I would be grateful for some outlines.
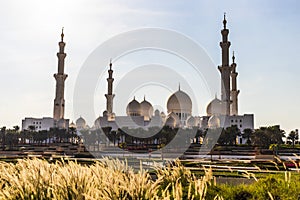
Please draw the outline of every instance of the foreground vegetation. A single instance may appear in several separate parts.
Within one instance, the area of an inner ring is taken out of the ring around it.
[[[166,168],[156,168],[156,174],[157,178],[154,181],[149,172],[142,169],[135,171],[124,163],[118,160],[113,160],[105,159],[92,165],[81,165],[74,162],[65,163],[62,161],[51,164],[44,160],[34,159],[32,160],[20,160],[15,164],[2,162],[0,165],[0,199],[74,199],[78,200],[83,199],[133,199],[204,199],[209,182],[211,179],[211,172],[207,172],[206,175],[199,179],[194,177],[189,170],[187,170],[181,165],[177,163]]]
[[[30,159],[26,160],[20,160],[16,163],[12,163],[0,162],[0,199],[107,199],[202,199],[298,199],[300,194],[299,188],[300,184],[300,180],[299,175],[291,175],[288,171],[284,174],[273,175],[267,176],[258,180],[250,173],[245,173],[246,177],[256,179],[255,183],[248,185],[234,185],[215,184],[211,169],[205,169],[204,175],[196,177],[186,168],[178,162],[163,168],[161,167],[156,167],[153,173],[141,169],[137,171],[128,166],[125,162],[117,160],[104,159],[92,165],[84,165],[71,162],[58,161],[54,163],[39,159]]]
[[[291,173],[286,172],[284,175],[280,174],[273,175],[269,175],[264,178],[257,180],[254,176],[255,183],[247,185],[242,184],[236,185],[228,185],[224,184],[216,185],[209,187],[206,197],[208,199],[213,199],[216,194],[222,195],[222,198],[228,200],[245,200],[249,199],[258,200],[268,200],[266,199],[275,200],[293,200],[300,199],[300,194],[299,190],[300,182],[299,176],[292,176]],[[251,177],[253,174],[246,174],[244,175]]]

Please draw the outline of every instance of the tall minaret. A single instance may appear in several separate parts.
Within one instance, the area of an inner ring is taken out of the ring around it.
[[[113,93],[113,83],[114,79],[112,75],[113,75],[112,64],[111,60],[110,63],[110,67],[108,71],[109,77],[107,78],[108,86],[108,91],[106,95],[105,93],[106,100],[107,98],[106,109],[108,116],[112,116],[113,110],[113,99],[115,95]]]
[[[238,95],[240,91],[238,90],[237,89],[237,79],[238,73],[236,71],[236,66],[234,53],[233,51],[232,61],[233,63],[231,64],[232,68],[231,77],[232,82],[231,99],[232,102],[231,107],[231,115],[238,115]]]
[[[64,62],[66,55],[66,53],[64,53],[65,42],[63,40],[64,36],[63,29],[62,30],[61,36],[61,40],[59,43],[59,52],[57,53],[58,61],[58,73],[54,74],[54,76],[56,80],[56,93],[54,101],[54,111],[53,116],[54,120],[58,121],[60,119],[64,119],[64,110],[65,106],[64,93],[64,84],[66,79],[68,75],[66,74],[64,74]]]
[[[229,66],[229,48],[231,43],[228,41],[228,37],[229,31],[226,27],[226,23],[227,23],[226,19],[226,15],[224,14],[223,26],[224,26],[223,30],[221,31],[222,37],[222,41],[220,42],[220,46],[222,50],[222,65],[220,66],[218,66],[218,68],[221,74],[221,99],[224,106],[224,113],[222,114],[229,115],[230,115],[230,80],[231,66]]]

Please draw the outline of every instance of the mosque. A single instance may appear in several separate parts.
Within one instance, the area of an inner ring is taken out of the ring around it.
[[[117,116],[113,111],[113,101],[115,94],[113,94],[113,77],[112,62],[109,66],[107,82],[106,109],[103,113],[103,116],[99,116],[95,121],[93,127],[95,128],[108,127],[112,127],[113,130],[124,127],[133,128],[143,127],[144,128],[164,125],[172,127],[176,127],[187,128],[196,127],[204,129],[209,128],[228,127],[235,125],[243,132],[244,129],[254,129],[254,114],[249,114],[239,115],[238,110],[238,96],[240,91],[237,88],[237,78],[238,74],[236,70],[237,65],[235,61],[234,51],[232,57],[232,63],[229,65],[229,48],[231,44],[228,40],[229,31],[226,27],[227,21],[224,14],[223,29],[221,30],[222,38],[220,45],[222,52],[222,64],[218,66],[221,76],[221,100],[216,97],[206,107],[207,116],[193,116],[192,111],[193,104],[189,95],[182,90],[179,85],[178,91],[170,95],[167,101],[167,113],[161,112],[157,110],[154,111],[151,102],[148,102],[145,97],[140,103],[134,96],[133,100],[128,103],[126,110],[127,116]],[[84,127],[85,122],[83,118],[76,121],[76,126]],[[240,143],[243,143],[242,138],[240,138]]]
[[[126,108],[126,116],[117,116],[113,111],[113,102],[115,95],[113,92],[113,84],[114,80],[113,75],[112,63],[109,64],[107,83],[106,105],[106,109],[101,116],[96,119],[92,127],[94,129],[105,127],[112,127],[112,131],[124,127],[131,128],[131,129],[140,127],[145,128],[164,125],[172,127],[177,127],[186,128],[197,127],[201,129],[222,127],[226,128],[235,125],[243,132],[244,129],[254,129],[254,114],[248,114],[240,115],[238,112],[238,96],[240,92],[237,88],[237,74],[234,51],[232,57],[232,64],[229,63],[229,49],[231,44],[228,39],[229,29],[226,28],[227,20],[224,14],[223,29],[221,30],[222,40],[220,44],[222,55],[222,63],[218,68],[221,76],[221,99],[215,97],[207,106],[205,116],[193,116],[192,111],[193,104],[188,94],[179,87],[175,93],[171,94],[167,101],[167,114],[158,110],[154,110],[152,104],[144,98],[140,103],[135,97],[128,104]],[[48,129],[52,127],[65,128],[74,127],[78,130],[86,129],[90,128],[82,117],[76,120],[76,124],[73,123],[69,124],[69,120],[64,118],[64,83],[67,77],[64,71],[64,60],[67,54],[64,52],[65,42],[63,41],[64,35],[62,31],[60,44],[59,45],[59,52],[57,53],[58,61],[58,73],[54,74],[56,81],[56,90],[54,104],[53,118],[25,118],[22,122],[22,130],[27,129],[31,124],[38,130]],[[238,143],[244,143],[241,137]]]

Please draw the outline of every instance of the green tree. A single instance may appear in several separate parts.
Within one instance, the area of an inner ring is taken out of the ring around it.
[[[283,142],[282,138],[285,137],[285,132],[282,130],[280,128],[277,124],[276,126],[264,127],[260,127],[260,128],[255,130],[251,137],[252,144],[258,146],[267,148],[272,144],[282,144]]]
[[[218,140],[218,143],[223,145],[226,144],[232,145],[236,145],[236,140],[237,136],[241,135],[241,133],[239,129],[236,125],[232,125],[234,126],[228,127],[224,130],[225,129],[223,129],[220,136]]]
[[[291,131],[288,136],[287,139],[292,142],[292,145],[294,149],[295,143],[299,138],[298,132],[296,131]]]
[[[71,139],[71,143],[74,144],[76,140],[77,135],[76,134],[76,128],[74,127],[69,127],[69,132]]]
[[[19,132],[20,128],[18,125],[14,125],[16,126],[13,126],[15,132]]]
[[[244,129],[243,134],[243,138],[244,138],[248,139],[246,140],[246,144],[250,145],[251,143],[251,139],[250,139],[253,133],[253,130],[251,129]]]
[[[1,128],[1,139],[2,149],[5,149],[5,143],[6,131],[6,127],[5,126]]]
[[[197,131],[195,137],[196,139],[196,143],[200,143],[200,138],[204,138],[204,137],[205,132],[204,134],[205,131],[200,129],[199,130],[197,126]]]
[[[29,127],[28,125],[28,130],[32,132],[35,131],[35,126],[34,125],[30,125]]]

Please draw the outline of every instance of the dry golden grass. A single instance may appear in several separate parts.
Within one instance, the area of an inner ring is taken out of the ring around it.
[[[74,162],[65,163],[62,161],[51,164],[44,160],[38,159],[19,160],[16,164],[0,162],[0,199],[56,199],[60,200],[65,199],[74,199],[78,200],[85,199],[99,199],[103,200],[118,199],[129,199],[133,200],[150,199],[160,200],[163,199],[204,199],[207,189],[208,184],[210,184],[212,177],[212,172],[207,169],[206,175],[200,178],[195,178],[190,171],[185,168],[178,162],[164,168],[156,167],[157,179],[153,180],[148,172],[141,167],[139,171],[135,171],[123,161],[106,158],[92,165],[81,165]]]

